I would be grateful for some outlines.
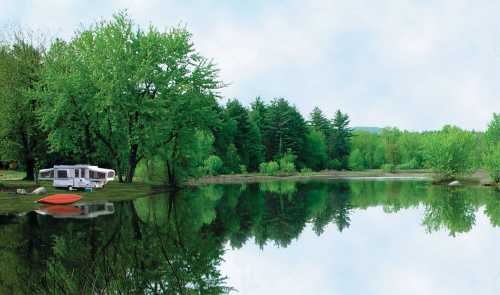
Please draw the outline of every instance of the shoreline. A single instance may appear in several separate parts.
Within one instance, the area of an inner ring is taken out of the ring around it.
[[[247,174],[238,174],[211,176],[206,176],[188,181],[187,185],[192,186],[212,184],[227,184],[250,183],[254,183],[270,181],[298,181],[321,180],[425,180],[432,181],[434,174],[430,171],[425,170],[405,171],[400,171],[393,173],[388,173],[381,170],[351,171],[340,171],[330,170],[328,171],[315,172],[304,174],[281,175],[273,176],[263,175],[255,173]]]
[[[386,172],[378,169],[376,170],[354,171],[340,171],[332,170],[302,174],[298,173],[290,175],[267,176],[256,173],[246,174],[219,175],[217,176],[206,176],[188,181],[186,185],[191,186],[214,184],[227,184],[250,183],[256,183],[270,181],[300,181],[323,180],[371,180],[375,181],[380,180],[407,180],[430,181],[437,185],[446,185],[450,182],[444,182],[440,183],[436,181],[435,174],[430,170],[403,170],[392,173]],[[476,185],[491,186],[492,182],[485,171],[479,170],[472,174],[457,179],[464,186]]]

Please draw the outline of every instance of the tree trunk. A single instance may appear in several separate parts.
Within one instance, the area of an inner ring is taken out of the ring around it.
[[[35,161],[31,158],[29,158],[25,160],[26,170],[26,175],[25,180],[34,180],[35,170]]]
[[[133,144],[131,147],[131,149],[128,162],[128,168],[126,178],[126,182],[128,183],[132,183],[135,172],[135,171],[137,164],[137,154],[138,146],[137,144]]]

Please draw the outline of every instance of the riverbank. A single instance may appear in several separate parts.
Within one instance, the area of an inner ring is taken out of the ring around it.
[[[251,183],[269,181],[289,180],[298,181],[318,180],[339,179],[373,179],[377,178],[388,179],[420,179],[433,180],[434,174],[428,170],[410,170],[400,171],[393,173],[389,173],[378,169],[374,170],[356,171],[336,171],[332,170],[316,172],[300,173],[288,175],[276,176],[269,176],[255,173],[243,174],[238,174],[211,176],[205,176],[197,179],[193,179],[187,183],[192,186],[207,184],[224,184]]]
[[[196,179],[192,179],[187,184],[192,186],[208,184],[226,184],[251,183],[269,181],[291,180],[296,181],[322,180],[337,179],[355,179],[380,180],[415,179],[435,181],[437,176],[430,170],[425,169],[415,170],[400,170],[392,173],[377,169],[372,170],[356,171],[336,171],[332,170],[316,172],[300,173],[278,176],[270,176],[254,173],[211,176],[206,176]],[[493,185],[492,181],[486,172],[482,170],[478,170],[473,174],[459,178],[458,181],[464,185]],[[450,182],[444,182],[440,183],[436,182],[436,184],[442,184],[446,185]]]

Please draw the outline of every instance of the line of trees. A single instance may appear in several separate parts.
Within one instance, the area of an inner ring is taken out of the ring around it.
[[[145,30],[140,28],[124,13],[119,13],[109,21],[103,21],[78,32],[68,41],[56,39],[46,48],[21,33],[15,34],[12,42],[0,43],[0,160],[16,160],[26,172],[26,179],[33,179],[37,169],[59,163],[91,163],[114,168],[121,182],[132,182],[137,173],[142,178],[162,180],[175,187],[188,178],[208,174],[259,172],[272,175],[293,173],[298,170],[348,169],[357,170],[381,168],[385,170],[432,168],[444,179],[452,179],[482,167],[488,170],[493,180],[500,183],[500,117],[495,113],[487,133],[468,131],[447,125],[440,131],[416,133],[386,127],[379,133],[352,130],[347,114],[338,111],[330,119],[316,106],[307,119],[283,97],[266,102],[258,97],[247,107],[234,98],[223,105],[219,103],[219,89],[225,85],[218,77],[218,70],[210,60],[200,55],[194,48],[190,34],[185,28],[175,28],[162,32],[151,26]]]
[[[454,126],[444,126],[440,131],[413,132],[403,131],[396,128],[384,128],[379,132],[355,131],[352,143],[352,152],[349,158],[349,167],[353,170],[376,169],[383,169],[390,172],[400,169],[432,169],[445,181],[469,174],[480,168],[486,169],[492,180],[496,183],[500,182],[500,114],[494,114],[486,132],[467,131]]]
[[[16,34],[12,42],[2,42],[0,49],[0,160],[15,160],[27,172],[26,179],[33,179],[37,169],[57,163],[92,163],[114,168],[121,182],[132,182],[138,170],[142,177],[161,178],[174,187],[189,177],[205,174],[232,173],[263,170],[271,166],[271,173],[282,171],[290,172],[307,167],[315,169],[347,169],[351,135],[348,116],[339,111],[331,122],[316,108],[310,123],[306,121],[297,109],[283,98],[272,100],[269,104],[258,98],[247,108],[235,99],[224,105],[219,104],[219,89],[224,86],[213,63],[195,50],[189,32],[183,28],[174,28],[163,33],[152,26],[145,30],[138,28],[125,13],[119,13],[109,21],[100,22],[78,32],[68,42],[57,38],[46,48],[23,34]]]

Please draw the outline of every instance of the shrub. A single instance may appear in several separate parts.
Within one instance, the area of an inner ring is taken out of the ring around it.
[[[240,165],[240,173],[242,174],[246,174],[248,173],[246,165]]]
[[[313,172],[313,170],[309,168],[305,167],[301,169],[300,172],[301,174],[306,175],[311,175]]]
[[[279,164],[280,172],[290,174],[288,173],[292,173],[296,172],[296,170],[294,162],[296,158],[296,157],[289,149],[279,160]]]
[[[394,173],[396,170],[396,166],[393,164],[386,164],[382,165],[382,170],[387,173]]]
[[[204,162],[203,168],[206,174],[214,176],[219,174],[221,170],[223,165],[223,161],[217,156],[216,155],[212,155],[205,159]]]
[[[259,165],[259,172],[266,175],[276,175],[280,168],[277,162],[273,161],[269,161],[271,162],[264,162]]]

